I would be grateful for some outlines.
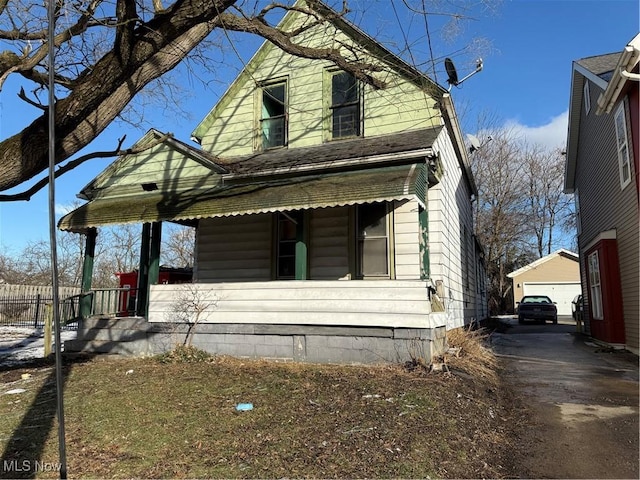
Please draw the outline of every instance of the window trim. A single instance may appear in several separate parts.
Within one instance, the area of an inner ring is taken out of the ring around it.
[[[391,202],[373,202],[355,205],[353,211],[354,225],[353,232],[355,257],[354,262],[355,273],[354,278],[362,280],[387,279],[395,279],[395,262],[393,261],[395,256],[394,247],[394,204]],[[362,273],[360,240],[359,227],[359,211],[362,206],[371,204],[372,203],[380,203],[384,204],[386,211],[385,216],[386,238],[386,254],[387,273],[376,275],[366,275]]]
[[[304,280],[308,279],[309,269],[308,247],[309,241],[309,221],[308,212],[303,210],[285,212],[275,212],[272,217],[273,221],[273,244],[272,279],[285,281],[292,280]],[[293,275],[280,276],[280,254],[281,250],[280,223],[282,219],[288,220],[293,222],[295,226],[295,238],[285,241],[293,244],[293,254],[287,255],[294,258],[294,266]]]
[[[592,319],[597,320],[603,320],[604,318],[602,292],[602,272],[600,266],[598,249],[587,256],[587,267],[590,307]]]
[[[289,110],[289,93],[288,89],[289,85],[288,78],[282,78],[265,82],[259,84],[258,93],[257,130],[257,146],[256,150],[264,151],[269,150],[286,147],[288,146]],[[264,115],[264,99],[267,89],[274,87],[280,86],[281,84],[284,88],[284,114],[266,117]],[[270,146],[265,145],[265,140],[263,136],[263,126],[265,120],[272,120],[282,118],[284,123],[283,130],[283,138],[281,144]]]
[[[618,161],[620,184],[622,190],[631,183],[631,164],[629,150],[630,141],[629,141],[626,122],[627,118],[624,101],[619,104],[614,113],[614,123],[616,135],[616,149]],[[627,174],[625,179],[625,166],[626,167]],[[619,124],[621,125],[622,131],[619,130]],[[619,117],[621,117],[621,122],[619,122]]]
[[[590,91],[589,81],[585,79],[585,82],[583,88],[584,104],[585,110],[585,114],[589,114],[591,108],[591,104]]]

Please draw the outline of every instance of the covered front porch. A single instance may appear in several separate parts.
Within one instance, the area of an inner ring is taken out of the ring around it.
[[[423,281],[338,282],[329,281],[296,281],[292,282],[247,282],[211,284],[151,285],[149,317],[120,317],[94,316],[81,321],[77,340],[65,345],[66,351],[91,351],[135,355],[149,355],[158,354],[187,343],[212,353],[242,357],[329,363],[395,363],[414,358],[428,361],[445,348],[446,314],[432,312],[427,286]]]

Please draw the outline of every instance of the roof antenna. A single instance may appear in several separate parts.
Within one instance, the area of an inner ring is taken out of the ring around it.
[[[450,91],[452,86],[458,86],[470,77],[475,74],[479,72],[483,69],[483,62],[480,57],[476,62],[476,69],[472,72],[460,80],[458,79],[458,75],[455,67],[452,60],[449,58],[445,58],[444,62],[446,71],[448,76],[448,80],[449,86],[448,91]]]

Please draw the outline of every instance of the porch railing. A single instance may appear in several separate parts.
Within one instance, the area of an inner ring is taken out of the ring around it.
[[[77,329],[77,322],[84,316],[93,316],[97,315],[113,317],[124,316],[132,316],[136,314],[136,289],[126,288],[99,288],[86,292],[60,298],[60,320],[65,329]],[[50,296],[36,295],[16,295],[0,297],[0,326],[43,328],[48,315],[51,315],[51,308],[53,300]]]
[[[90,296],[90,307],[88,312],[88,316],[94,316],[98,315],[107,316],[132,316],[136,314],[136,305],[137,289],[131,288],[101,288],[97,289],[91,289],[91,291],[79,295]]]

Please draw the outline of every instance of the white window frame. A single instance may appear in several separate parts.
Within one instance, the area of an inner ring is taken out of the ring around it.
[[[589,81],[585,80],[585,82],[583,88],[584,104],[585,110],[585,114],[589,114],[591,108],[590,89],[589,85]]]
[[[392,205],[387,202],[383,202],[383,207],[385,211],[384,223],[385,227],[385,234],[369,237],[370,240],[379,240],[384,239],[386,246],[386,273],[366,274],[363,271],[362,259],[364,242],[366,242],[366,237],[362,236],[359,227],[360,209],[367,208],[369,204],[357,204],[355,210],[356,214],[355,219],[356,259],[356,278],[363,279],[379,278],[382,279],[391,279],[394,275],[392,272],[392,264],[391,260],[394,253],[392,248],[393,228],[393,220]]]
[[[601,279],[601,272],[599,264],[599,256],[597,250],[588,255],[587,262],[589,281],[590,305],[593,319],[600,320],[604,319],[603,312],[602,292]]]
[[[631,165],[629,151],[629,144],[627,130],[625,106],[624,102],[621,102],[614,112],[614,120],[616,135],[616,141],[619,169],[620,181],[621,189],[624,189],[631,181]]]

